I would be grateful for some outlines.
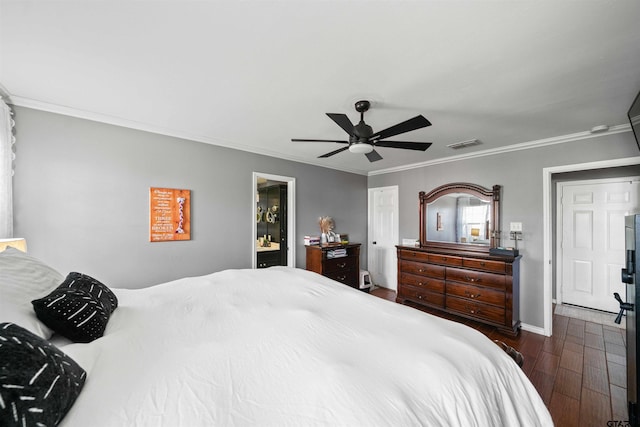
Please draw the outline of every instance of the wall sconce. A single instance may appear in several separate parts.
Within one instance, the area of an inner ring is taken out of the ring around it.
[[[8,247],[12,247],[26,253],[27,249],[26,240],[23,238],[10,238],[6,239],[0,239],[0,252],[5,250]]]

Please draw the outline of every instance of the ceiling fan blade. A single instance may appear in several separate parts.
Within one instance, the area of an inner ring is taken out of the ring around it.
[[[369,161],[372,162],[378,161],[383,159],[382,156],[376,151],[374,150],[370,152],[365,154]]]
[[[326,113],[328,117],[329,117],[344,130],[350,135],[353,133],[354,126],[350,120],[345,114],[339,113]]]
[[[295,142],[326,142],[341,143],[346,144],[350,143],[348,141],[338,140],[329,140],[311,139],[293,139],[290,141]]]
[[[425,151],[433,144],[429,142],[419,142],[397,141],[391,141],[385,140],[383,141],[375,141],[374,145],[379,147],[396,148],[414,150],[421,151]]]
[[[319,158],[327,158],[334,155],[346,150],[348,150],[349,147],[347,146],[331,152],[325,154],[320,156],[317,157]]]
[[[375,133],[370,137],[370,140],[376,140],[385,139],[393,136],[429,126],[432,124],[422,115],[417,116],[383,130]]]

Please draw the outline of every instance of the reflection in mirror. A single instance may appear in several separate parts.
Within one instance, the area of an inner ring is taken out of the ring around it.
[[[449,193],[427,204],[427,240],[437,242],[464,243],[478,245],[490,245],[490,200],[484,200],[472,195],[461,193]]]

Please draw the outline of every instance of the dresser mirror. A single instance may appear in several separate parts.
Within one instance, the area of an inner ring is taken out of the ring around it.
[[[500,186],[496,185],[491,189],[468,183],[451,183],[439,187],[427,193],[419,192],[420,206],[420,246],[425,247],[462,250],[474,252],[489,252],[489,249],[500,245]]]

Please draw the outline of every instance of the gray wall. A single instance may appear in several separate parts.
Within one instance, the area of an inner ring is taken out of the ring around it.
[[[26,237],[30,254],[43,260],[65,274],[73,270],[89,274],[113,287],[140,288],[182,277],[201,275],[228,268],[250,268],[252,264],[252,201],[256,200],[253,192],[252,171],[296,178],[296,267],[305,267],[304,234],[319,234],[318,216],[332,215],[338,230],[349,233],[351,241],[363,243],[361,261],[366,268],[367,177],[200,143],[26,108],[14,107],[17,139],[14,184],[15,236]],[[192,241],[149,243],[149,187],[190,188],[192,200]]]
[[[543,219],[543,168],[638,156],[640,153],[631,132],[627,132],[560,144],[451,162],[404,171],[370,176],[367,187],[372,188],[394,185],[399,185],[400,221],[400,238],[418,238],[418,191],[429,191],[440,185],[452,182],[470,182],[490,188],[496,184],[502,185],[502,205],[501,216],[503,245],[512,246],[513,242],[508,239],[509,222],[522,222],[524,241],[519,242],[520,251],[523,256],[521,263],[521,320],[526,324],[542,328],[544,303],[543,298]],[[590,176],[601,177],[597,172],[585,172],[579,176],[583,179]]]

